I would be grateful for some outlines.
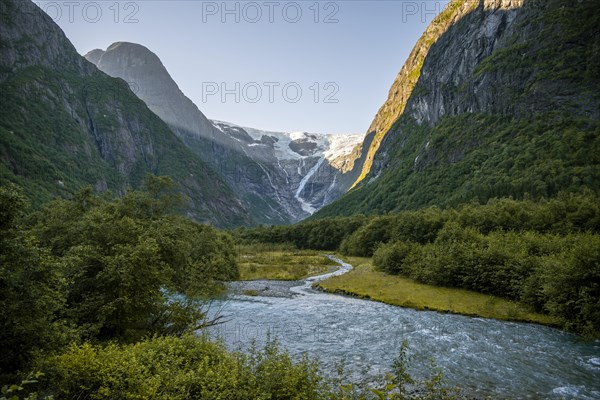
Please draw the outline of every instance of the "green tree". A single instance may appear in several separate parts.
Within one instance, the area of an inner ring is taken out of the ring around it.
[[[60,263],[38,245],[35,238],[23,231],[23,216],[27,203],[24,197],[15,186],[0,187],[0,310],[0,341],[2,348],[0,355],[0,381],[12,379],[14,373],[26,367],[35,351],[55,349],[68,338],[68,331],[57,315],[65,302],[63,294],[66,282],[62,276]]]
[[[597,337],[600,330],[600,239],[599,235],[579,234],[566,237],[567,244],[564,251],[556,255],[546,257],[543,264],[542,292],[547,300],[544,306],[551,314],[556,315],[564,319],[568,328],[580,331],[590,336]]]
[[[417,247],[414,243],[410,242],[398,241],[380,245],[373,256],[373,265],[379,270],[391,274],[400,274],[407,275],[410,273],[408,269],[410,267],[409,263],[404,263],[407,258]]]
[[[132,191],[115,200],[94,196],[90,189],[83,189],[72,201],[57,200],[31,218],[32,230],[56,257],[60,258],[65,266],[66,296],[65,317],[79,327],[81,335],[86,339],[134,341],[148,334],[157,333],[179,334],[205,324],[201,300],[220,291],[222,280],[235,279],[238,273],[233,243],[230,236],[209,226],[201,225],[172,214],[180,200],[170,179],[150,176],[145,185],[149,192]]]

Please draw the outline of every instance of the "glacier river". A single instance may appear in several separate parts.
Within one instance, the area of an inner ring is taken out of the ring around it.
[[[211,328],[214,335],[221,336],[230,349],[245,348],[253,342],[263,344],[269,335],[277,338],[281,345],[295,355],[305,352],[320,359],[324,371],[333,371],[338,363],[343,360],[352,379],[367,379],[387,372],[403,340],[408,340],[410,354],[414,356],[411,370],[416,377],[424,378],[432,360],[442,369],[449,384],[460,387],[468,396],[519,399],[600,399],[600,341],[584,342],[576,336],[555,329],[533,324],[515,323],[395,307],[371,301],[323,293],[309,288],[313,283],[332,275],[328,274],[294,283],[273,281],[260,281],[257,285],[268,285],[271,289],[281,287],[294,293],[291,297],[267,297],[232,294],[217,302],[216,307],[227,320],[224,324]],[[346,273],[352,267],[338,260],[343,266],[333,274]]]

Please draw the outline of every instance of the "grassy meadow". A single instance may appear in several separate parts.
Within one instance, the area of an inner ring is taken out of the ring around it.
[[[342,294],[373,300],[396,306],[496,319],[537,323],[547,325],[557,325],[558,321],[549,316],[533,312],[520,304],[494,296],[461,289],[440,287],[416,282],[412,279],[380,272],[373,267],[371,258],[361,257],[339,256],[345,261],[353,265],[354,269],[349,273],[320,282],[315,286],[327,292]],[[240,272],[240,280],[296,280],[333,271],[336,267],[336,263],[327,258],[324,252],[312,250],[299,250],[290,245],[261,245],[238,246],[237,259]]]
[[[247,245],[238,247],[237,258],[237,262],[240,273],[240,280],[298,280],[311,276],[323,274],[336,269],[336,263],[326,257],[325,253],[321,251],[309,250],[299,250],[292,247],[294,246],[276,245],[272,246],[266,245]]]
[[[538,323],[546,325],[554,325],[558,324],[552,317],[532,312],[523,306],[513,302],[493,296],[460,289],[441,287],[419,283],[408,278],[386,274],[375,270],[371,262],[371,258],[339,256],[345,261],[353,265],[354,269],[346,274],[331,278],[316,285],[320,289],[329,292],[349,295],[381,302],[392,305],[422,310],[429,310],[495,319]]]

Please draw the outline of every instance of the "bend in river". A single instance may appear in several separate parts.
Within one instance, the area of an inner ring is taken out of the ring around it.
[[[282,296],[247,296],[232,293],[218,305],[229,322],[212,328],[213,333],[220,335],[231,348],[248,346],[254,340],[260,344],[270,335],[277,337],[280,343],[293,354],[307,353],[320,358],[325,371],[333,369],[343,359],[353,379],[365,379],[364,370],[368,369],[367,376],[375,377],[387,371],[404,340],[408,341],[411,354],[415,357],[412,371],[416,377],[425,377],[433,358],[450,384],[461,387],[466,394],[481,397],[521,399],[600,399],[600,341],[583,342],[576,336],[552,328],[531,324],[507,322],[402,308],[371,301],[324,293],[310,288],[313,283],[351,270],[352,266],[332,257],[342,266],[333,273],[294,282],[262,281],[258,284]],[[239,286],[232,291],[241,293]]]

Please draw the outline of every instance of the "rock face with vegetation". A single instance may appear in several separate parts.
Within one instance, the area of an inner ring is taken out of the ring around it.
[[[125,42],[116,42],[104,50],[91,50],[85,57],[108,75],[124,79],[141,100],[168,125],[191,150],[209,163],[239,195],[256,223],[277,224],[295,222],[305,217],[345,193],[352,183],[354,176],[346,165],[353,159],[350,150],[363,139],[358,135],[325,135],[300,132],[296,133],[271,132],[248,128],[220,121],[210,121],[180,89],[168,72],[157,55],[142,45]]]
[[[369,172],[372,166],[375,155],[380,146],[382,141],[392,125],[404,111],[408,101],[419,79],[424,61],[432,46],[442,34],[446,32],[451,25],[455,23],[469,11],[476,2],[464,1],[455,1],[442,12],[428,27],[413,49],[404,65],[393,83],[386,101],[381,107],[368,129],[369,134],[373,136],[373,141],[363,146],[363,158],[361,163],[356,166],[361,171],[355,183],[358,184]]]
[[[594,190],[600,189],[600,44],[598,3],[593,1],[565,1],[505,0],[455,1],[434,20],[415,47],[393,85],[388,99],[375,118],[363,146],[361,159],[355,165],[361,172],[353,190],[337,202],[321,211],[317,216],[362,213],[378,213],[434,205],[449,206],[471,201],[483,201],[495,197],[535,198],[552,197],[562,190],[578,190],[584,187]]]
[[[128,189],[139,187],[147,174],[167,175],[174,178],[187,198],[183,209],[189,217],[223,226],[238,225],[249,221],[245,208],[228,185],[205,163],[179,140],[164,122],[149,110],[147,106],[133,94],[125,82],[109,77],[79,55],[60,29],[49,17],[31,1],[1,0],[0,6],[0,91],[2,95],[0,112],[0,181],[4,184],[12,182],[22,186],[36,206],[54,197],[71,195],[83,185],[91,185],[100,191],[110,190],[123,195]]]

